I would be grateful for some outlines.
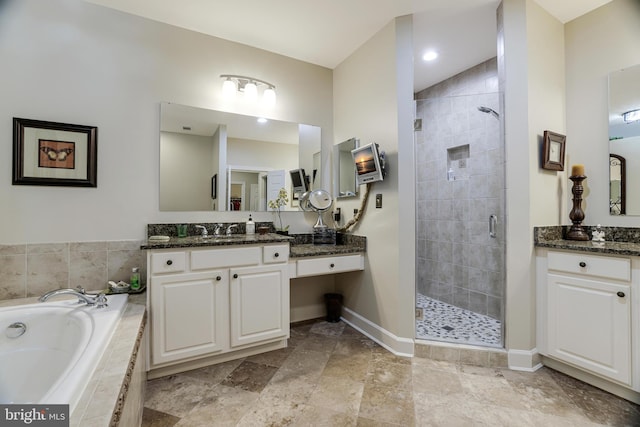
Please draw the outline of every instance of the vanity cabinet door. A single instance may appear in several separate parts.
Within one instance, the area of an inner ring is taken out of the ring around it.
[[[228,296],[229,288],[228,269],[203,273],[195,273],[180,275],[153,277],[150,288],[152,336],[152,364],[156,365],[219,352],[228,349],[229,336],[228,327]]]
[[[557,274],[547,274],[547,352],[550,356],[627,385],[631,385],[631,287],[628,285]]]
[[[289,281],[287,264],[230,269],[230,291],[231,347],[235,347],[277,339],[288,338],[289,332]]]

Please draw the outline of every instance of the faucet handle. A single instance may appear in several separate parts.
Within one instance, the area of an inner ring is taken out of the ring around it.
[[[224,224],[223,223],[219,223],[215,225],[214,234],[214,235],[219,236],[221,233],[221,231],[224,226]]]
[[[206,237],[208,236],[208,232],[205,226],[199,225],[195,225],[196,230],[197,229],[201,229],[201,235],[202,237]]]
[[[82,294],[86,294],[86,292],[85,288],[80,285],[79,284],[76,288],[77,291]]]
[[[238,225],[236,224],[232,224],[228,226],[226,230],[226,235],[228,236],[232,234],[232,229],[237,228]]]
[[[103,293],[99,293],[96,297],[95,304],[95,308],[103,308],[108,306],[108,301],[106,295]]]

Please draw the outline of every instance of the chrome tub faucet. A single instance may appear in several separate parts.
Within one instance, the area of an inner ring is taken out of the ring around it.
[[[99,293],[94,295],[85,293],[83,289],[78,290],[78,289],[65,288],[63,289],[58,289],[50,291],[41,296],[39,299],[40,302],[45,302],[52,297],[60,295],[72,295],[78,297],[79,302],[83,302],[90,306],[94,306],[97,308],[102,308],[107,306],[107,299],[104,293]]]

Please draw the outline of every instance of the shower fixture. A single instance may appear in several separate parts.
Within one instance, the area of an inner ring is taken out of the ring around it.
[[[488,107],[482,106],[477,107],[477,109],[484,113],[489,113],[493,115],[496,119],[499,119],[499,113],[498,113],[494,110]]]

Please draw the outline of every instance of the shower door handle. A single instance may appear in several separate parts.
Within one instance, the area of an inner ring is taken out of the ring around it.
[[[493,214],[489,216],[489,236],[492,238],[496,238],[496,234],[497,216]]]

